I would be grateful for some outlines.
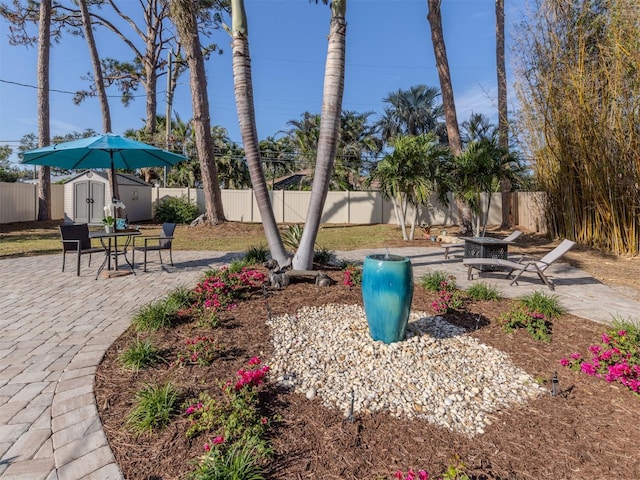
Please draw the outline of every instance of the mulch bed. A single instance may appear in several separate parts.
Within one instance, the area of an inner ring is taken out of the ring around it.
[[[497,318],[512,305],[510,299],[497,302],[478,302],[467,305],[466,311],[445,315],[448,321],[469,328],[468,334],[508,354],[513,362],[549,388],[553,373],[558,370],[559,396],[544,395],[525,405],[497,412],[483,434],[470,438],[418,420],[403,420],[384,414],[357,417],[352,423],[339,413],[323,407],[319,399],[311,400],[268,383],[261,391],[261,401],[266,415],[273,419],[271,437],[274,455],[268,466],[268,479],[391,479],[396,470],[425,469],[434,477],[459,460],[465,464],[467,473],[474,479],[515,479],[640,478],[640,397],[623,387],[571,371],[559,365],[558,360],[575,351],[585,354],[589,345],[599,342],[604,326],[566,314],[553,323],[553,340],[549,343],[535,341],[522,330],[508,335],[501,328]],[[145,383],[172,381],[184,391],[186,397],[195,397],[201,390],[216,391],[255,355],[267,359],[270,353],[269,330],[265,323],[268,314],[294,313],[300,306],[332,303],[361,304],[360,288],[340,285],[321,287],[300,281],[280,291],[269,291],[266,302],[261,292],[239,303],[238,307],[226,313],[217,329],[206,330],[188,322],[153,334],[154,344],[168,351],[197,335],[213,336],[225,347],[225,353],[209,367],[159,368],[132,373],[122,370],[116,357],[136,334],[130,330],[111,346],[97,372],[95,388],[98,408],[111,447],[127,479],[164,480],[182,478],[192,467],[192,460],[203,454],[204,439],[200,436],[190,441],[185,437],[186,419],[180,416],[163,431],[139,438],[127,430],[123,420],[131,407],[135,392]],[[416,286],[412,309],[432,312],[430,305],[435,296]],[[341,275],[335,271],[332,275],[337,280]]]

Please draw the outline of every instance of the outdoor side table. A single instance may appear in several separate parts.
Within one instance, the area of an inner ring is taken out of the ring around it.
[[[105,257],[97,273],[96,280],[106,265],[107,271],[111,270],[111,260],[113,257],[115,270],[118,271],[118,256],[122,256],[129,267],[131,273],[135,274],[134,268],[132,264],[126,256],[128,247],[131,243],[133,236],[142,234],[137,230],[116,230],[113,232],[90,232],[90,238],[95,238],[99,239],[101,244],[105,251]],[[124,238],[124,243],[119,249],[118,242],[118,238]]]
[[[490,237],[462,237],[465,243],[464,256],[466,258],[486,258],[507,259],[508,255],[508,245],[512,242],[507,242],[503,240]],[[503,269],[497,266],[487,265],[483,265],[476,267],[482,271],[499,271]]]

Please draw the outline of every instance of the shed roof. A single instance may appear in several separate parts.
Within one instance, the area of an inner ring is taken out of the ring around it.
[[[134,185],[152,187],[152,185],[148,183],[136,176],[131,174],[119,173],[117,171],[116,175],[118,179],[118,185]],[[86,175],[90,172],[106,181],[108,178],[107,172],[98,170],[86,170],[66,180],[64,183],[69,183],[81,177]]]

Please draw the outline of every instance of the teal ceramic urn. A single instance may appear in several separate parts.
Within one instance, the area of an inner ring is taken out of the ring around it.
[[[365,312],[371,336],[374,340],[379,340],[387,344],[399,341],[404,339],[412,301],[414,284],[412,266],[408,257],[386,254],[367,255],[363,265],[362,292]]]

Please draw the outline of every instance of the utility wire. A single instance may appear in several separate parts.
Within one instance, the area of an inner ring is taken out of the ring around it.
[[[26,84],[18,82],[2,79],[0,79],[0,83],[12,84],[23,87],[30,88],[38,90],[42,88],[35,85]],[[68,91],[56,89],[49,88],[49,91],[59,93],[75,95],[79,92]],[[133,98],[137,98],[146,97],[146,94],[141,94],[137,95],[128,95]],[[107,95],[107,97],[112,98],[119,98],[123,95]],[[166,91],[157,91],[158,94],[166,93]],[[91,94],[88,96],[96,96]]]

